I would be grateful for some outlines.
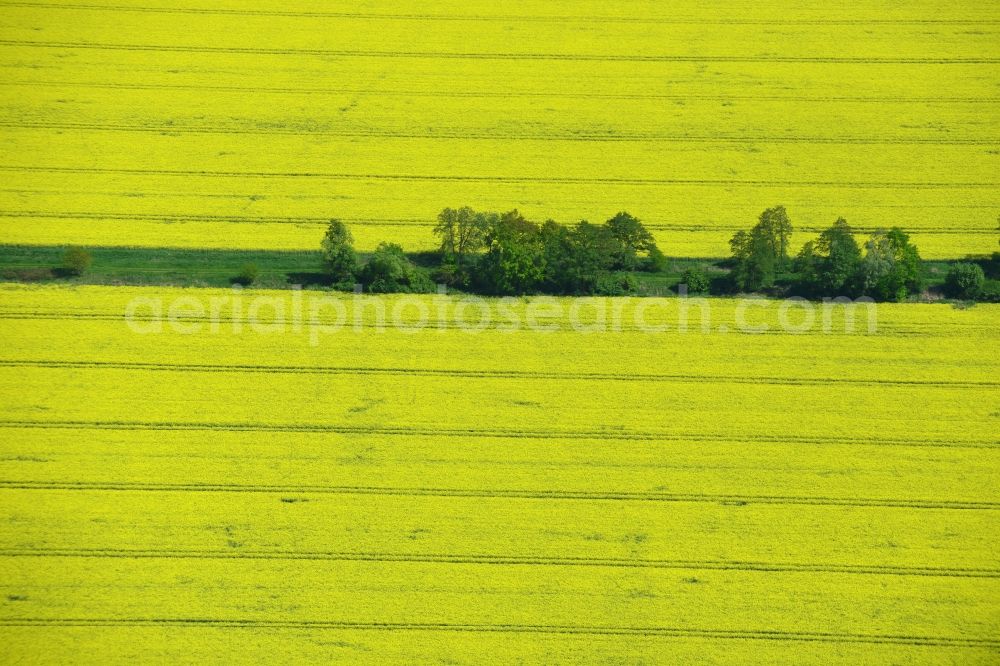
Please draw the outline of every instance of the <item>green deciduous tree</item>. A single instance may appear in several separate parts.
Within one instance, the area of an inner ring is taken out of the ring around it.
[[[821,268],[821,289],[833,296],[850,295],[854,290],[861,259],[861,249],[854,237],[853,230],[844,218],[839,218],[833,226],[821,233],[816,244],[817,252],[822,259]]]
[[[797,277],[795,287],[796,291],[805,296],[815,296],[821,292],[820,283],[821,263],[823,259],[816,251],[816,241],[808,241],[803,245],[795,259],[793,266]]]
[[[325,268],[334,280],[339,282],[353,279],[357,271],[357,255],[353,246],[353,238],[346,226],[339,219],[331,220],[321,244]]]
[[[875,232],[865,245],[866,255],[861,263],[860,274],[861,286],[864,294],[878,300],[897,301],[905,300],[909,294],[919,292],[922,286],[922,273],[919,253],[916,247],[909,242],[909,236],[899,228],[893,228],[888,231],[880,230]]]
[[[858,277],[861,264],[861,249],[854,237],[852,229],[844,218],[839,218],[832,227],[822,232],[816,241],[806,242],[796,258],[795,267],[798,274],[797,289],[809,296],[825,296],[830,297],[845,296],[854,297],[859,291]]]
[[[595,225],[583,220],[570,230],[549,220],[541,229],[545,261],[544,288],[549,292],[567,294],[591,294],[595,292],[601,275],[611,269],[620,246],[607,227]]]
[[[758,222],[749,232],[743,231],[737,232],[730,241],[734,262],[734,268],[731,276],[735,289],[745,291],[754,291],[773,288],[778,271],[788,264],[787,252],[792,230],[792,225],[783,205],[765,210],[760,216]]]
[[[492,222],[489,214],[477,212],[468,206],[457,209],[446,208],[439,213],[433,232],[439,238],[442,268],[441,273],[443,280],[448,284],[464,286],[468,284],[471,270],[484,247],[486,234]]]
[[[614,268],[622,270],[634,270],[640,266],[639,258],[641,254],[647,255],[655,249],[658,251],[654,238],[638,219],[626,212],[620,212],[606,222],[605,226],[619,245],[614,257],[615,261]]]
[[[975,300],[981,295],[985,281],[985,273],[979,265],[972,263],[959,263],[951,266],[945,280],[944,287],[944,294],[950,298]]]
[[[749,232],[741,230],[735,234],[730,241],[730,245],[734,261],[734,267],[731,275],[735,289],[743,291],[755,291],[772,287],[776,277],[777,263],[770,240],[756,227]]]
[[[545,292],[558,293],[572,293],[575,289],[575,280],[572,275],[576,268],[575,243],[572,232],[566,227],[548,219],[540,228],[539,235],[542,246],[544,273],[542,288]]]
[[[73,247],[66,250],[62,257],[61,268],[64,273],[71,276],[79,276],[84,274],[89,268],[92,262],[92,258],[90,252],[82,248]]]
[[[413,264],[406,256],[401,246],[389,243],[381,243],[360,271],[360,279],[369,291],[375,293],[428,293],[434,291],[434,284],[423,270]]]
[[[512,295],[532,293],[538,290],[545,277],[545,255],[539,226],[527,220],[515,209],[492,219],[485,236],[486,251],[479,263],[479,272],[483,287],[487,292],[499,295]]]
[[[769,244],[777,268],[783,268],[788,262],[788,248],[793,228],[784,205],[765,210],[760,216],[758,223],[755,228],[760,236]]]

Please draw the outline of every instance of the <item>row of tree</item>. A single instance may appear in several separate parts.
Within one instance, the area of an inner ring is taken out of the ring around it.
[[[753,229],[736,233],[730,241],[733,258],[732,281],[737,290],[752,292],[772,289],[781,273],[790,274],[788,281],[793,292],[806,297],[867,296],[879,300],[901,300],[922,289],[922,265],[918,250],[910,241],[908,234],[898,228],[877,231],[865,242],[863,251],[847,221],[841,218],[821,233],[816,240],[805,243],[794,260],[788,256],[788,246],[793,228],[784,206],[764,210]]]
[[[519,294],[539,292],[570,295],[627,293],[635,288],[627,273],[638,270],[660,271],[666,267],[666,259],[649,232],[638,219],[625,212],[619,213],[599,226],[583,220],[571,228],[549,220],[540,226],[528,220],[516,210],[501,214],[478,211],[465,207],[458,209],[445,208],[440,214],[434,231],[440,241],[441,267],[439,276],[443,282],[453,286],[499,295]]]
[[[465,207],[441,210],[433,231],[441,244],[432,269],[416,266],[398,244],[382,243],[363,265],[359,262],[349,230],[341,221],[332,221],[321,244],[330,279],[345,286],[361,283],[369,292],[431,292],[437,282],[459,289],[494,295],[543,293],[567,295],[622,295],[637,291],[636,271],[663,272],[669,263],[642,222],[625,211],[598,225],[583,221],[569,227],[550,220],[540,225],[528,220],[515,209],[506,213],[481,212]],[[922,261],[908,234],[898,228],[875,231],[863,245],[856,240],[853,228],[842,218],[803,246],[794,258],[788,254],[793,226],[784,207],[765,209],[752,229],[737,232],[730,241],[732,258],[721,264],[731,269],[710,279],[701,269],[688,269],[681,278],[689,293],[729,294],[743,292],[788,293],[812,298],[865,296],[884,301],[900,301],[923,289]],[[953,264],[944,285],[946,296],[975,299],[985,280],[981,267],[971,263]]]
[[[430,293],[436,287],[428,273],[411,262],[400,245],[391,243],[381,243],[364,264],[360,264],[353,243],[353,237],[344,223],[338,220],[332,220],[321,243],[325,267],[333,282],[349,289],[355,284],[362,284],[372,293]]]
[[[398,245],[382,243],[364,265],[359,264],[350,233],[342,221],[332,220],[322,244],[326,267],[335,282],[358,282],[371,292],[424,292],[432,290],[435,281],[457,288],[495,295],[516,295],[534,293],[577,295],[599,294],[620,295],[635,291],[637,284],[631,272],[639,270],[660,271],[666,269],[666,258],[658,248],[651,234],[638,219],[623,211],[599,226],[583,220],[571,228],[550,220],[541,225],[528,220],[515,209],[506,213],[481,212],[466,207],[458,209],[445,208],[439,215],[434,231],[440,242],[440,263],[432,274],[413,264]]]

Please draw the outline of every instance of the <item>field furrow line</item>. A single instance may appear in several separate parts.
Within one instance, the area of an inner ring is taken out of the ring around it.
[[[124,314],[80,312],[67,313],[14,311],[10,312],[0,312],[0,320],[44,320],[67,321],[149,322],[158,321],[148,316],[137,314],[128,317]],[[418,322],[401,322],[404,328],[409,326],[429,332],[442,331],[469,331],[471,326],[477,331],[509,331],[502,322],[487,322],[475,329],[475,322],[467,324],[429,320],[422,325]],[[917,325],[902,327],[879,324],[878,335],[882,337],[925,337],[938,335],[940,330],[933,327]],[[218,318],[186,316],[176,318],[183,323],[228,324],[252,326],[256,321],[248,318],[236,319],[222,316]],[[387,331],[391,323],[388,319],[381,324],[371,321],[346,321],[341,328],[346,332],[369,330]],[[622,323],[609,331],[615,334],[628,334],[637,333],[645,335],[657,333],[655,329]],[[865,332],[861,327],[865,325],[862,320],[856,331],[832,331],[823,335],[830,340],[874,334]],[[773,328],[763,331],[746,332],[735,329],[727,328],[725,334],[758,337],[784,334],[781,330]],[[575,330],[572,326],[556,321],[550,322],[539,319],[539,324],[549,326],[547,330],[567,332]],[[698,335],[698,326],[692,323],[689,335]],[[969,326],[970,331],[981,331],[980,327]],[[674,328],[661,333],[678,331]],[[360,298],[372,298],[371,294]],[[324,320],[318,323],[329,323]]]
[[[142,221],[163,222],[186,221],[232,223],[311,225],[329,225],[329,218],[309,216],[250,216],[186,213],[128,213],[108,211],[52,211],[30,210],[0,210],[0,217],[40,219],[83,219],[99,221]],[[689,232],[733,232],[741,230],[739,226],[725,223],[711,224],[654,222],[643,223],[647,229],[662,231]],[[340,218],[345,222],[362,225],[394,227],[426,228],[429,234],[436,223],[434,219],[396,218]],[[992,227],[971,228],[914,227],[913,232],[923,234],[948,235],[994,235],[998,232]],[[822,232],[824,227],[798,226],[797,231],[813,233]],[[854,226],[854,231],[858,233],[873,233],[879,228],[868,226]],[[946,206],[950,209],[957,208],[993,209],[993,205]],[[21,194],[31,194],[36,192],[11,189],[0,190]],[[222,195],[228,198],[239,198],[241,195]],[[104,193],[120,197],[123,193]],[[912,206],[890,206],[885,207],[912,208]]]
[[[177,431],[284,432],[371,434],[397,436],[428,435],[459,438],[550,439],[570,442],[582,439],[596,439],[630,441],[732,442],[736,436],[690,433],[608,430],[552,430],[530,429],[515,430],[408,426],[355,426],[324,424],[207,423],[200,422],[80,421],[42,421],[9,420],[0,422],[0,428],[79,429]],[[744,442],[750,444],[756,442],[798,444],[859,444],[884,446],[989,449],[1000,448],[1000,441],[915,440],[911,439],[842,437],[833,435],[820,438],[790,435],[757,434]]]
[[[720,495],[676,494],[653,492],[631,492],[477,489],[362,487],[241,485],[235,484],[177,484],[134,482],[84,482],[20,481],[0,480],[0,490],[134,492],[171,492],[307,494],[469,498],[586,501],[611,501],[709,503],[735,507],[755,504],[897,508],[918,509],[977,510],[1000,511],[1000,502],[970,501],[782,496]]]
[[[0,618],[0,626],[88,627],[143,626],[206,626],[232,628],[281,628],[327,630],[347,629],[381,631],[427,631],[485,633],[635,636],[685,638],[700,638],[838,643],[893,644],[950,647],[983,647],[1000,649],[1000,639],[927,636],[836,633],[828,632],[795,632],[772,630],[728,630],[695,628],[559,625],[412,623],[376,623],[312,620],[215,619],[207,618],[21,618]]]
[[[595,15],[465,14],[393,13],[334,11],[306,11],[189,7],[160,7],[119,5],[31,2],[3,2],[0,6],[25,8],[168,14],[195,14],[305,18],[313,19],[318,18],[469,22],[522,22],[559,23],[572,22],[609,24],[719,25],[836,26],[863,25],[998,25],[1000,20],[988,19],[931,19],[927,18],[871,19],[761,19],[652,17],[609,15],[605,16]]]
[[[561,133],[478,132],[444,128],[421,132],[401,130],[357,130],[321,128],[302,128],[271,126],[254,128],[250,127],[155,125],[92,123],[0,121],[0,127],[12,129],[37,129],[53,131],[142,132],[161,134],[210,134],[255,135],[324,136],[343,138],[382,138],[416,140],[487,140],[578,142],[614,142],[729,143],[876,145],[921,145],[1000,146],[1000,139],[988,138],[967,138],[911,137],[876,135],[848,137],[799,136],[775,135],[694,135],[651,133],[614,133],[600,134],[577,132],[569,130]]]
[[[1000,382],[988,381],[948,381],[934,380],[864,379],[821,377],[812,378],[798,377],[737,376],[681,374],[617,373],[593,373],[511,370],[478,370],[411,368],[286,366],[229,364],[198,364],[137,362],[0,359],[0,367],[21,367],[138,370],[221,373],[242,373],[346,375],[373,375],[435,377],[459,377],[493,379],[542,379],[582,381],[672,382],[705,382],[749,384],[805,386],[820,386],[834,384],[865,386],[912,386],[942,388],[999,388]]]
[[[508,566],[573,566],[603,568],[680,569],[769,572],[819,573],[957,578],[1000,578],[1000,570],[977,568],[917,567],[838,564],[780,563],[713,560],[673,560],[622,558],[555,557],[461,554],[340,552],[306,551],[175,550],[97,549],[0,549],[0,557],[23,558],[45,557],[64,558],[150,559],[293,560],[371,562],[405,562],[435,564],[474,564]]]
[[[1000,65],[1000,58],[984,57],[957,57],[947,58],[923,57],[808,56],[784,56],[772,54],[749,56],[727,55],[666,55],[559,53],[477,52],[358,50],[243,47],[234,47],[199,45],[121,44],[1,39],[0,45],[21,48],[39,48],[212,54],[225,53],[261,56],[274,56],[362,58],[437,59],[607,62],[698,63],[708,62],[735,63],[773,62],[778,63],[814,63],[880,65]]]
[[[458,182],[570,184],[591,185],[597,184],[710,186],[731,185],[798,187],[824,187],[870,189],[993,189],[1000,188],[1000,183],[986,182],[861,181],[783,180],[643,178],[605,178],[536,176],[443,175],[419,174],[379,174],[316,172],[264,172],[160,169],[21,165],[0,165],[0,171],[42,173],[95,173],[158,176],[230,178],[269,178],[395,181],[414,182],[435,181]]]
[[[879,96],[817,95],[781,95],[767,94],[749,95],[718,93],[712,94],[622,93],[544,91],[432,90],[290,87],[247,86],[168,83],[128,83],[65,81],[24,81],[0,80],[0,87],[38,87],[131,90],[182,90],[269,94],[323,95],[361,95],[461,98],[625,99],[642,100],[757,101],[836,103],[961,104],[997,104],[1000,98],[987,96],[975,97]]]

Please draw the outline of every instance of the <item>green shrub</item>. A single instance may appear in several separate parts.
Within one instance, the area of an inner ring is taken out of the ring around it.
[[[1000,281],[994,280],[986,280],[979,296],[978,300],[988,303],[1000,303]]]
[[[402,248],[398,244],[381,243],[360,272],[361,281],[371,293],[430,293],[434,291],[435,285],[424,270],[414,265],[406,256]]]
[[[689,268],[683,274],[679,285],[686,285],[688,294],[705,294],[710,292],[710,281],[707,275],[699,268]]]
[[[950,298],[974,300],[980,296],[985,280],[984,270],[977,264],[964,262],[953,265],[949,270],[944,283],[944,294]]]
[[[239,273],[233,280],[234,283],[246,286],[252,285],[257,280],[259,272],[256,264],[252,263],[247,263],[241,268]]]
[[[73,276],[81,276],[89,269],[92,263],[92,258],[90,253],[86,250],[81,248],[74,247],[66,250],[62,257],[62,262],[61,269],[66,275]]]
[[[608,296],[624,296],[637,292],[639,288],[639,284],[635,277],[627,273],[604,273],[598,278],[595,292],[599,295]]]

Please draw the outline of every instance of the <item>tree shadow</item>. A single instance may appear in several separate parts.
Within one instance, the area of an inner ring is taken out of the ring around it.
[[[300,285],[304,287],[317,286],[330,287],[336,282],[331,275],[321,272],[291,272],[287,273],[288,283],[292,285]]]
[[[437,251],[423,251],[421,252],[414,252],[406,253],[407,258],[414,264],[423,268],[430,269],[439,268],[441,263],[441,253]]]
[[[47,268],[28,268],[26,269],[6,269],[0,272],[0,279],[25,282],[39,282],[53,279],[58,277],[54,270]]]

